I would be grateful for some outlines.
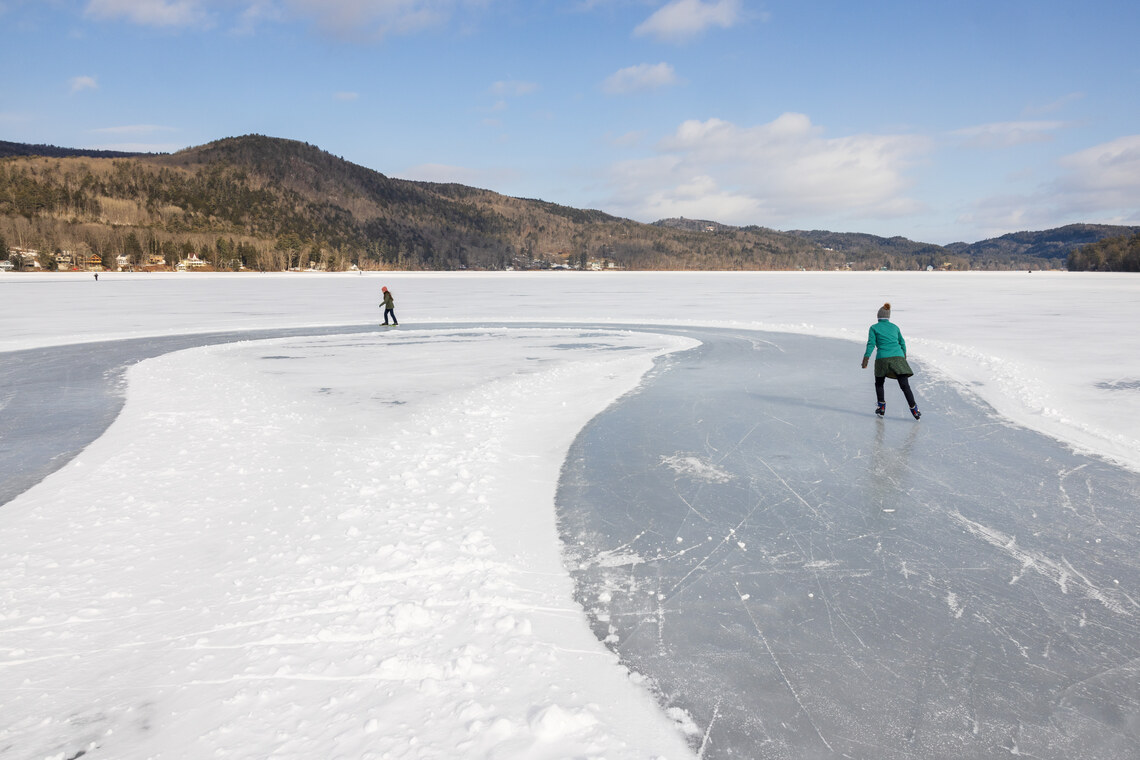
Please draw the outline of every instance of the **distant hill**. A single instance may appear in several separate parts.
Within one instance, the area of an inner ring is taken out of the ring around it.
[[[849,261],[871,261],[882,258],[884,264],[888,265],[893,261],[896,267],[902,261],[912,261],[919,269],[929,266],[940,267],[945,263],[950,253],[938,245],[913,241],[903,237],[894,237],[888,238],[862,233],[842,233],[816,230],[812,231],[793,230],[788,233],[815,243],[826,249],[840,253]]]
[[[940,246],[894,237],[820,231],[782,232],[759,226],[737,227],[707,220],[665,219],[648,225],[590,209],[577,209],[542,200],[517,198],[463,185],[398,180],[340,158],[305,142],[247,134],[168,154],[136,154],[0,142],[0,259],[8,247],[19,247],[22,267],[31,259],[48,268],[69,260],[117,268],[121,256],[134,268],[170,267],[189,261],[205,269],[372,268],[434,269],[589,268],[743,270],[790,269],[880,269],[1061,267],[1069,246],[1122,229],[1080,225],[1038,233],[1022,233],[971,245]]]
[[[106,157],[79,155],[47,157],[30,145],[17,156],[0,159],[0,240],[42,253],[40,258],[78,252],[86,261],[94,257],[108,267],[122,254],[136,267],[171,266],[192,256],[214,269],[245,267],[251,269],[378,267],[418,269],[586,267],[652,269],[783,269],[827,264],[817,245],[771,230],[740,231],[719,237],[639,223],[594,210],[576,209],[540,200],[522,199],[461,185],[397,180],[340,158],[307,143],[257,135],[225,139],[171,154]]]
[[[945,247],[949,251],[976,259],[982,257],[1004,258],[1029,256],[1044,259],[1065,260],[1072,251],[1082,246],[1109,238],[1132,234],[1140,231],[1140,227],[1086,224],[1071,224],[1058,228],[1035,232],[1026,231],[1007,234],[999,237],[970,244],[964,243],[953,243]]]
[[[0,158],[23,156],[68,157],[82,156],[104,158],[128,158],[148,154],[115,151],[65,148],[50,145],[17,143],[5,141],[0,141]]]

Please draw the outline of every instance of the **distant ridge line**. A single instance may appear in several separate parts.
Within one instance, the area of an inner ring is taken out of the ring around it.
[[[88,149],[67,148],[44,144],[30,144],[5,141],[0,141],[0,158],[38,156],[52,158],[83,157],[100,158],[132,158],[144,156],[164,155],[154,153]]]

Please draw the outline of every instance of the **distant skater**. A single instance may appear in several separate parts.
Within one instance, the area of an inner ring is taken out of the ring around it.
[[[889,302],[877,311],[878,322],[870,327],[862,368],[867,368],[869,359],[873,351],[877,350],[874,367],[877,404],[876,415],[885,416],[885,391],[884,386],[886,378],[897,379],[914,418],[919,419],[921,414],[917,407],[909,382],[913,372],[906,359],[906,345],[900,329],[890,321],[891,307]]]
[[[389,325],[389,316],[391,316],[391,325],[398,325],[394,311],[394,299],[391,293],[386,286],[382,287],[384,315],[384,325]]]
[[[94,280],[97,281],[98,281],[99,277],[98,273],[94,273]]]

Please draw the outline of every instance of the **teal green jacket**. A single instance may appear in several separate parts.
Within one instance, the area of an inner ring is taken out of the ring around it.
[[[879,319],[877,323],[870,327],[864,358],[869,358],[877,347],[878,351],[876,358],[880,359],[899,356],[906,357],[906,344],[899,328],[887,319]]]

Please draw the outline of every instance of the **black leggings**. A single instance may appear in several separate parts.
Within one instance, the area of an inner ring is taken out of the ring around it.
[[[897,379],[900,387],[905,395],[908,405],[913,409],[916,405],[914,396],[909,384],[909,377],[900,375]],[[875,387],[877,400],[880,404],[885,403],[885,391],[884,387],[886,376],[875,378]]]

